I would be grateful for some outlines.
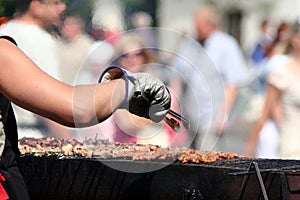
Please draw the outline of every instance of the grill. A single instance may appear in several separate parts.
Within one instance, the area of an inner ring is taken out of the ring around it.
[[[174,200],[179,199],[197,200],[228,199],[300,199],[300,161],[294,160],[266,159],[245,159],[241,158],[237,159],[221,160],[212,163],[204,164],[195,164],[175,162],[171,164],[162,162],[146,161],[135,161],[123,159],[104,159],[100,160],[95,158],[70,158],[44,157],[22,156],[20,160],[19,164],[32,199],[103,199],[170,199]],[[145,173],[132,173],[119,171],[110,166],[116,166],[120,169],[136,168],[145,169],[151,167],[159,168],[159,170]]]

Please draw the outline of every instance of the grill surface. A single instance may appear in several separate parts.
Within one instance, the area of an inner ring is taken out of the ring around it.
[[[213,163],[209,163],[204,165],[207,166],[216,167],[243,170],[247,170],[251,162],[257,162],[261,170],[278,171],[288,171],[292,170],[292,171],[296,170],[300,170],[300,160],[291,160],[271,159],[255,159],[242,158],[238,159],[220,160]]]
[[[251,162],[256,161],[261,170],[265,186],[268,193],[269,199],[282,199],[288,196],[296,199],[300,197],[297,192],[300,181],[298,172],[300,164],[300,161],[292,160],[239,159],[221,160],[213,163],[203,164],[192,164],[175,162],[169,165],[165,162],[141,161],[134,161],[118,159],[102,159],[100,163],[98,159],[92,158],[82,158],[60,159],[53,157],[39,157],[25,156],[20,159],[20,167],[23,173],[32,199],[143,199],[210,199],[238,199],[244,175],[230,176],[229,173],[247,171]],[[243,199],[262,199],[258,182],[256,177],[251,175],[244,194]],[[116,170],[107,166],[121,166],[125,169],[132,167],[143,169],[155,166],[161,168],[156,171],[144,173],[129,173]],[[287,183],[288,188],[282,186]]]

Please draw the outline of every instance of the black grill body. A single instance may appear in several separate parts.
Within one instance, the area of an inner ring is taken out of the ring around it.
[[[205,200],[222,199],[227,200],[234,199],[265,199],[257,177],[258,172],[262,177],[263,183],[269,199],[299,199],[300,177],[298,170],[300,169],[300,161],[294,160],[239,159],[221,160],[213,163],[205,164],[192,164],[176,162],[169,164],[163,162],[145,161],[136,161],[121,159],[102,159],[101,162],[97,159],[93,158],[68,158],[60,159],[56,157],[41,157],[25,156],[20,158],[19,164],[32,199],[70,199],[74,200],[107,199],[146,199],[153,200],[162,199],[183,200],[181,199],[194,200]],[[115,166],[119,169],[123,167],[125,169],[131,168],[146,169],[153,166],[161,169],[144,173],[130,173],[117,170],[109,166]],[[259,172],[248,168],[254,161],[259,168]]]

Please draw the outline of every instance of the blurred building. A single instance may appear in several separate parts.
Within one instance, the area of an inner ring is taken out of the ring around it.
[[[131,28],[127,18],[135,11],[145,11],[150,13],[155,22],[154,26],[171,29],[182,32],[188,35],[192,36],[194,31],[193,16],[195,10],[205,3],[215,3],[216,6],[220,8],[224,22],[224,30],[237,38],[244,50],[250,48],[258,38],[260,33],[259,26],[262,20],[267,18],[276,25],[283,21],[288,22],[295,20],[297,16],[300,16],[300,1],[296,0],[287,0],[283,1],[279,0],[203,0],[191,0],[187,1],[181,0],[152,0],[150,5],[146,4],[146,0],[137,1],[129,0],[124,1],[118,0],[96,0],[94,23],[101,23],[102,26],[107,26],[111,29],[112,26],[117,27],[121,30],[126,30],[127,28]],[[178,38],[173,38],[169,35],[167,36],[162,34],[160,37],[160,43],[162,47],[172,48],[173,44]],[[125,18],[120,18],[122,16]]]
[[[189,35],[193,35],[194,30],[193,23],[193,13],[199,6],[208,2],[213,3],[221,10],[223,18],[224,25],[223,29],[231,34],[238,39],[244,49],[250,48],[260,35],[259,27],[262,20],[266,18],[276,25],[280,24],[282,21],[291,22],[295,20],[297,16],[300,16],[300,1],[296,0],[288,0],[284,1],[276,0],[251,0],[253,1],[241,0],[238,1],[234,0],[191,0],[187,1],[179,0],[161,0],[159,4],[158,14],[159,18],[159,26],[173,29],[187,33]],[[162,39],[161,42],[168,42]],[[167,46],[169,44],[163,44]]]

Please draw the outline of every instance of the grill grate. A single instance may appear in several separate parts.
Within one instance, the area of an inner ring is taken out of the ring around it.
[[[198,164],[186,163],[185,164],[194,166],[213,167],[221,168],[225,168],[233,170],[241,170],[245,171],[248,170],[249,166],[252,162],[256,162],[261,170],[264,171],[275,171],[273,172],[282,171],[300,171],[300,160],[292,160],[272,159],[259,159],[243,158],[240,158],[236,159],[219,160],[215,162]],[[174,164],[182,165],[183,164],[177,161]]]

